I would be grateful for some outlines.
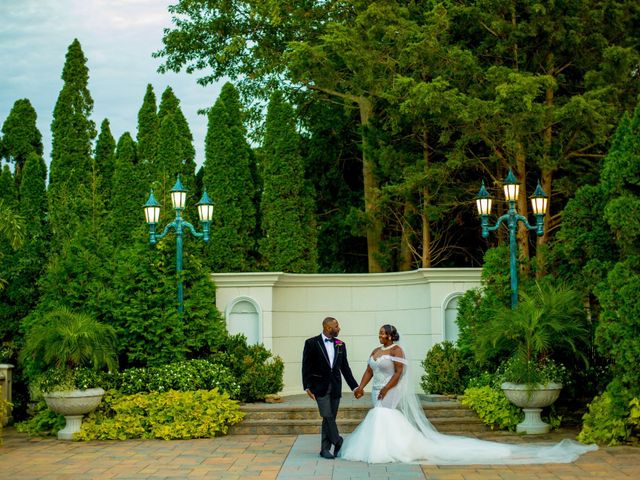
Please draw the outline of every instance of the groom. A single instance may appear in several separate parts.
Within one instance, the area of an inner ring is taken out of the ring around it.
[[[323,458],[332,459],[338,454],[344,439],[339,435],[336,420],[342,389],[342,374],[353,392],[358,385],[348,364],[346,346],[341,340],[337,339],[340,329],[338,321],[332,317],[328,317],[323,320],[323,331],[320,335],[307,339],[304,346],[302,362],[302,374],[303,386],[309,397],[316,401],[322,418],[321,443],[321,449],[320,454]],[[334,445],[334,452],[330,451],[331,445]]]

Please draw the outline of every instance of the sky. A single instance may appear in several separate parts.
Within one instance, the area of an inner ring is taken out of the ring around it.
[[[171,26],[171,18],[167,8],[178,0],[0,0],[0,66],[0,127],[4,122],[15,101],[24,98],[29,99],[37,114],[37,126],[43,136],[45,162],[49,165],[51,150],[51,125],[53,109],[62,86],[61,76],[68,47],[76,37],[82,46],[89,70],[89,87],[94,103],[92,118],[98,131],[103,120],[108,117],[112,133],[116,141],[127,130],[136,138],[137,115],[142,103],[147,84],[153,84],[158,104],[165,88],[170,85],[181,103],[181,107],[193,134],[197,165],[202,165],[204,158],[204,141],[207,125],[206,116],[196,114],[198,110],[212,106],[220,92],[221,84],[204,87],[197,84],[198,75],[190,75],[184,72],[161,74],[156,71],[162,60],[150,57],[152,53],[161,49],[163,29]]]

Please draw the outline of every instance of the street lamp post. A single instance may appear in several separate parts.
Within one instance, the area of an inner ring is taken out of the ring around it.
[[[548,204],[548,197],[542,189],[539,181],[534,192],[530,198],[532,205],[533,212],[536,218],[536,225],[532,226],[524,216],[518,214],[516,210],[516,203],[519,192],[519,183],[510,168],[503,185],[505,197],[509,205],[508,212],[499,218],[494,226],[489,226],[489,217],[492,206],[492,200],[486,189],[483,180],[480,190],[476,196],[476,205],[481,218],[482,234],[483,238],[487,238],[490,232],[497,230],[504,222],[509,231],[510,255],[511,308],[515,310],[518,300],[517,255],[516,235],[518,222],[522,222],[528,230],[536,230],[538,237],[544,234],[544,217]]]
[[[177,284],[178,308],[179,315],[182,320],[184,310],[183,303],[182,267],[183,245],[183,230],[188,229],[195,238],[202,238],[205,242],[209,242],[209,231],[213,210],[213,204],[205,191],[197,205],[199,218],[203,228],[203,233],[197,232],[193,225],[182,218],[182,212],[185,207],[187,190],[182,186],[179,175],[171,193],[171,201],[176,214],[175,219],[165,227],[161,234],[157,235],[156,228],[160,215],[160,205],[155,198],[152,189],[144,208],[146,222],[149,226],[150,244],[154,245],[168,234],[170,230],[174,228],[176,239],[176,262]]]

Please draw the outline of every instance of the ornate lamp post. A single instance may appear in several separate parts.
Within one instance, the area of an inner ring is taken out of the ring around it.
[[[517,307],[518,297],[517,258],[517,250],[516,235],[518,222],[522,222],[528,230],[536,230],[539,237],[544,234],[544,216],[546,212],[548,203],[548,197],[542,189],[539,181],[534,192],[530,198],[532,205],[533,212],[536,218],[536,226],[531,226],[525,217],[518,214],[516,210],[516,203],[519,191],[519,184],[511,169],[510,169],[503,185],[504,193],[509,206],[507,213],[498,218],[495,226],[489,226],[489,217],[492,206],[492,200],[486,189],[483,180],[480,190],[476,196],[476,205],[481,218],[482,234],[483,238],[487,238],[490,232],[497,230],[504,222],[509,230],[510,250],[511,309]]]
[[[183,296],[182,273],[183,242],[182,238],[184,229],[188,229],[195,238],[202,238],[205,242],[209,242],[209,231],[213,210],[213,204],[205,191],[197,204],[199,218],[203,228],[203,233],[197,232],[193,225],[182,218],[182,212],[185,207],[187,190],[182,186],[179,175],[171,193],[171,201],[176,214],[175,219],[165,227],[160,235],[156,235],[156,228],[160,215],[160,205],[155,198],[152,189],[144,208],[146,222],[149,226],[150,244],[154,245],[168,234],[170,230],[174,229],[176,237],[176,266],[178,294],[178,308],[180,319],[183,317]]]

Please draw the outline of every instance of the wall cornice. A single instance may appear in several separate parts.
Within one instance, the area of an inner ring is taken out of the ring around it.
[[[215,273],[211,275],[216,285],[223,287],[237,286],[250,287],[269,287],[273,286],[284,287],[294,286],[298,287],[305,286],[381,286],[418,284],[448,282],[479,282],[482,268],[428,268],[402,272],[348,274],[295,274],[279,272]]]

